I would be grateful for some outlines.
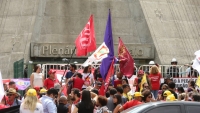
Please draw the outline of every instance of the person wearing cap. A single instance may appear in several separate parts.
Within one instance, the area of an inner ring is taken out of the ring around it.
[[[8,101],[7,102],[7,106],[11,106],[10,107],[14,106],[21,105],[21,101],[17,99],[18,95],[15,89],[11,88],[10,87],[7,93]]]
[[[166,101],[177,101],[177,100],[173,94],[169,95],[168,95],[166,99]]]
[[[40,97],[43,97],[41,96],[46,95],[47,90],[44,88],[42,88],[39,93]]]
[[[77,73],[75,77],[72,77],[68,79],[67,83],[71,81],[73,81],[73,88],[79,88],[77,89],[82,90],[82,87],[84,83],[84,80],[82,78],[82,74],[81,73]]]
[[[20,109],[20,113],[43,113],[43,108],[42,104],[38,101],[37,94],[36,90],[34,89],[29,89],[26,93],[26,97],[22,104],[21,103]]]
[[[57,108],[54,102],[54,101],[57,97],[58,95],[58,91],[56,89],[52,88],[48,90],[46,95],[44,95],[39,99],[41,102],[43,106],[43,109],[44,113],[57,113]]]
[[[161,100],[166,101],[167,96],[171,95],[172,93],[168,90],[167,90],[163,92],[162,95],[163,99]]]
[[[142,96],[141,92],[135,92],[134,95],[134,99],[125,103],[124,105],[119,108],[119,110],[120,112],[129,108],[143,103],[141,102],[142,100],[143,94]]]
[[[32,88],[36,87],[34,86],[43,87],[44,85],[44,76],[41,72],[41,65],[39,64],[35,66],[34,71],[31,75],[30,78],[30,83]]]
[[[48,73],[49,75],[50,76],[46,79],[45,79],[44,83],[44,87],[48,90],[48,89],[53,88],[56,83],[59,83],[58,79],[54,76],[57,76],[55,75],[56,71],[52,69],[50,69]]]
[[[167,75],[168,73],[171,77],[175,78],[178,78],[179,76],[179,68],[177,66],[178,63],[176,59],[174,57],[171,62],[171,64],[172,66],[167,69]]]

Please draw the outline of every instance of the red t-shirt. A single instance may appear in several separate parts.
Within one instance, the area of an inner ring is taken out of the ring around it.
[[[123,105],[123,109],[125,110],[129,108],[137,105],[141,104],[143,103],[137,100],[132,100],[127,102]]]
[[[78,77],[73,77],[73,88],[77,88],[81,90],[82,90],[82,87],[84,83],[84,80]]]
[[[156,74],[150,74],[149,76],[151,83],[152,90],[159,90],[160,86],[160,81],[161,77],[160,73]]]
[[[47,78],[46,80],[45,78],[44,85],[47,89],[48,91],[48,89],[53,88],[55,83],[59,83],[60,82],[56,79],[53,80],[49,78]]]
[[[122,85],[122,80],[115,80],[114,82],[114,86],[115,88],[119,86],[121,87]]]

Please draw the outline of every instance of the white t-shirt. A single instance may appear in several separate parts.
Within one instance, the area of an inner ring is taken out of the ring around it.
[[[20,113],[43,113],[43,107],[41,103],[37,103],[36,106],[36,108],[34,112],[32,112],[28,109],[24,108],[23,105],[25,103],[22,103],[20,107]]]
[[[82,73],[82,78],[84,80],[84,83],[88,83],[88,84],[91,84],[92,80],[94,82],[94,78],[92,72],[91,74],[90,73]],[[87,86],[85,84],[82,86],[82,88],[87,88]],[[88,79],[86,80],[86,79]],[[90,75],[89,74],[90,74]],[[88,75],[89,75],[89,76]],[[87,77],[88,76],[88,77]],[[89,82],[88,82],[89,81]]]
[[[43,85],[43,74],[41,73],[33,73],[34,77],[33,84],[34,88],[35,86],[42,87],[43,87],[44,83]]]

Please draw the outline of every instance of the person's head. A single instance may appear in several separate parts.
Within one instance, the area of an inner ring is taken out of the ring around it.
[[[144,90],[146,91],[142,92],[143,98],[142,96],[142,101],[146,103],[151,101],[152,97],[151,91],[149,90]]]
[[[99,95],[99,91],[96,89],[93,89],[90,91],[96,94]]]
[[[78,67],[74,64],[70,64],[70,66],[69,70],[71,71],[75,71],[77,68]]]
[[[67,97],[65,96],[61,96],[59,100],[59,103],[61,103],[65,105],[67,104]]]
[[[82,97],[81,104],[82,102],[85,106],[86,104],[86,107],[91,108],[89,107],[93,107],[93,103],[92,103],[90,91],[86,90],[83,90],[82,93]]]
[[[101,82],[97,81],[95,83],[95,89],[100,89],[100,88],[102,84]]]
[[[84,67],[83,73],[91,73],[92,67],[91,69],[91,65]]]
[[[112,88],[108,91],[110,92],[110,96],[112,96],[116,94],[117,92],[118,91],[114,88]]]
[[[61,87],[62,86],[58,83],[55,83],[54,85],[54,89],[56,89],[59,93],[59,91]]]
[[[175,83],[173,82],[169,82],[168,85],[169,89],[173,89],[171,90],[175,89]]]
[[[82,74],[81,73],[77,73],[76,76],[77,77],[81,78],[82,80]]]
[[[39,73],[41,72],[41,66],[42,65],[38,64],[34,67],[34,72]]]
[[[40,93],[40,97],[43,97],[41,96],[46,95],[47,90],[43,88],[41,89],[39,95]]]
[[[191,80],[188,82],[188,86],[191,87],[193,87],[194,89],[195,85],[195,81]]]
[[[128,84],[128,80],[125,78],[123,79],[122,80],[122,85],[127,84]]]
[[[80,98],[80,90],[76,88],[73,88],[71,91],[71,100],[74,101]]]
[[[116,93],[113,97],[113,102],[116,106],[117,105],[122,103],[122,99],[121,95],[117,94]]]
[[[54,79],[55,79],[56,70],[50,69],[48,73],[49,74],[49,78]]]
[[[138,78],[140,78],[144,75],[144,71],[143,70],[139,70],[138,73]]]
[[[47,91],[47,96],[51,97],[53,99],[57,98],[58,94],[58,91],[56,89],[52,88]]]
[[[167,96],[171,95],[172,93],[168,90],[164,91],[162,93],[163,100],[166,100]]]
[[[161,90],[162,88],[162,91],[168,90],[168,85],[167,84],[163,84]]]
[[[200,95],[199,94],[194,92],[193,94],[192,92],[192,101],[200,102]]]
[[[107,104],[107,98],[104,96],[98,96],[97,101],[97,105],[100,106],[100,107],[108,105]]]
[[[174,57],[171,62],[171,65],[177,65],[178,63],[176,59]]]
[[[7,93],[8,101],[14,101],[18,96],[18,95],[15,89],[13,88],[9,88],[8,92]]]
[[[16,83],[14,81],[10,81],[9,84],[9,88],[17,89],[16,88]]]
[[[167,74],[164,76],[164,83],[168,84],[168,83],[172,81],[171,78],[172,80],[171,75]]]
[[[183,88],[184,87],[178,87],[178,89],[177,89],[179,94],[184,93],[185,92]]]
[[[123,75],[119,70],[117,73],[117,77],[118,79],[122,79]]]
[[[156,65],[153,65],[150,69],[150,74],[155,74],[159,73],[159,69],[158,68]]]
[[[37,95],[37,93],[35,89],[29,89],[26,93],[26,97],[23,103],[24,103],[23,106],[25,109],[28,109],[33,112],[35,111],[38,100]]]
[[[150,89],[149,85],[147,84],[149,83],[144,83],[143,86],[144,89]]]
[[[122,95],[123,93],[123,88],[119,86],[117,88],[116,86],[117,94]]]
[[[128,93],[130,90],[130,86],[127,84],[123,85],[122,84],[123,91],[124,93]]]
[[[7,91],[8,89],[7,84],[3,83],[4,91]]]
[[[140,101],[142,101],[143,94],[142,96],[141,92],[135,92],[134,95],[134,99]]]

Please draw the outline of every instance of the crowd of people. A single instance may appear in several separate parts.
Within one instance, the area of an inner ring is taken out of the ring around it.
[[[44,75],[41,72],[41,65],[36,65],[34,69],[34,73],[31,74],[30,79],[30,87],[27,88],[24,95],[22,96],[17,92],[17,88],[15,82],[11,81],[8,85],[3,83],[6,96],[5,94],[0,104],[0,109],[7,108],[15,106],[20,105],[20,113],[118,113],[123,111],[131,107],[142,104],[151,102],[160,101],[193,101],[200,102],[200,98],[199,91],[195,85],[195,81],[190,80],[188,84],[188,88],[189,89],[185,90],[181,87],[176,88],[172,78],[173,76],[169,74],[164,75],[164,81],[165,82],[161,83],[162,76],[157,65],[152,64],[148,70],[137,70],[137,77],[133,81],[134,84],[129,84],[127,77],[122,74],[118,69],[116,72],[116,79],[111,79],[107,91],[105,91],[105,95],[99,95],[100,87],[105,84],[102,78],[98,67],[93,73],[92,71],[92,67],[90,66],[85,67],[82,73],[77,73],[77,66],[74,64],[70,64],[69,70],[65,76],[66,80],[64,85],[58,81],[55,74],[57,71],[50,69],[48,73],[49,77],[45,79]],[[131,91],[131,85],[136,88],[133,94]],[[67,87],[67,91],[63,92],[65,87]]]

